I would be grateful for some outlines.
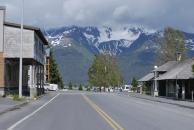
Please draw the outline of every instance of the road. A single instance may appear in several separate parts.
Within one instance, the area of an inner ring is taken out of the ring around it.
[[[145,100],[127,96],[124,96],[112,93],[92,93],[70,92],[66,92],[64,93],[55,94],[51,99],[45,98],[44,101],[32,104],[24,108],[8,113],[4,115],[0,116],[0,130],[6,130],[4,129],[15,130],[189,130],[194,129],[194,110],[190,109],[162,103]]]

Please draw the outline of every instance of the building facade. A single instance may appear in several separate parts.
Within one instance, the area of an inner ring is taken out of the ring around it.
[[[34,97],[34,96],[42,94],[44,91],[43,85],[44,86],[45,69],[44,69],[46,53],[45,51],[45,47],[49,45],[47,41],[43,35],[40,29],[35,27],[29,26],[25,26],[24,24],[23,35],[23,48],[22,52],[23,62],[23,75],[22,94],[27,96]],[[21,26],[22,25],[13,23],[5,22],[5,15],[6,11],[5,7],[0,7],[0,73],[0,91],[1,95],[8,94],[18,94],[19,78],[19,63],[21,39],[20,37],[21,33]]]
[[[45,83],[49,83],[50,81],[50,48],[47,48],[46,51],[45,64]]]
[[[192,65],[194,65],[194,60],[192,59],[186,59],[188,60],[180,61],[170,61],[154,70],[139,80],[139,81],[142,85],[147,87],[148,92],[149,94],[154,96],[154,92],[157,91],[159,97],[160,96],[169,97],[177,99],[193,99],[194,95],[194,74],[192,71]]]

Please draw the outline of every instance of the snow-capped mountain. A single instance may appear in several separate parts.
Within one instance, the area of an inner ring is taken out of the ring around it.
[[[87,82],[87,71],[93,60],[94,55],[100,53],[108,53],[117,57],[119,67],[125,82],[129,82],[129,80],[133,77],[139,78],[148,72],[153,69],[156,57],[156,53],[160,46],[157,40],[163,36],[163,31],[148,29],[142,26],[131,26],[126,27],[114,28],[105,26],[101,27],[95,27],[91,26],[85,27],[74,26],[70,26],[53,29],[48,30],[44,33],[49,40],[54,51],[55,56],[58,63],[63,76],[64,81],[67,83],[71,81],[77,83],[83,83]],[[189,50],[188,52],[189,56],[194,56],[194,34],[188,33],[183,32],[185,37],[186,46]]]
[[[122,48],[130,48],[131,45],[142,35],[151,36],[149,35],[154,35],[158,34],[158,32],[154,30],[148,29],[142,27],[134,26],[118,28],[115,29],[110,27],[104,26],[100,28],[94,27],[84,27],[72,26],[70,27],[64,27],[56,29],[52,29],[46,32],[46,37],[50,40],[52,45],[55,46],[61,45],[63,39],[68,37],[73,39],[77,42],[81,44],[85,44],[89,46],[95,50],[95,48],[98,52],[103,53],[107,52],[113,55],[117,55],[123,52]],[[67,47],[71,45],[69,44],[67,44],[62,46]]]

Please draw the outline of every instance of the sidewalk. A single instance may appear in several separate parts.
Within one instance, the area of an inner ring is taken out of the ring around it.
[[[152,101],[163,103],[174,105],[181,107],[192,109],[194,109],[194,102],[188,101],[177,100],[164,98],[160,97],[155,97],[147,95],[145,95],[137,93],[131,93],[121,92],[117,94],[122,95],[124,95],[133,97],[147,100]]]
[[[9,98],[5,97],[7,98],[0,97],[0,116],[5,113],[10,112],[8,111],[13,111],[17,109],[19,109],[24,106],[30,103],[37,101],[47,100],[51,98],[49,97],[53,97],[55,96],[57,92],[45,92],[45,94],[39,96],[35,99],[31,99],[27,98],[21,101],[14,101],[13,99]]]
[[[7,98],[0,97],[0,115],[1,115],[9,111],[12,111],[18,109],[23,106],[27,104],[28,104],[29,101],[28,100],[20,101],[15,101],[11,99]]]

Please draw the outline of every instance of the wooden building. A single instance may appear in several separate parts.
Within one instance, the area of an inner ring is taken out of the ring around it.
[[[139,82],[148,87],[151,95],[154,95],[154,91],[157,90],[158,92],[158,96],[162,96],[175,98],[178,99],[192,99],[194,95],[193,93],[194,91],[194,74],[192,71],[192,65],[194,65],[194,60],[192,59],[186,59],[188,60],[180,61],[170,61],[154,70],[147,75],[140,79]],[[156,81],[156,85],[155,83]]]

